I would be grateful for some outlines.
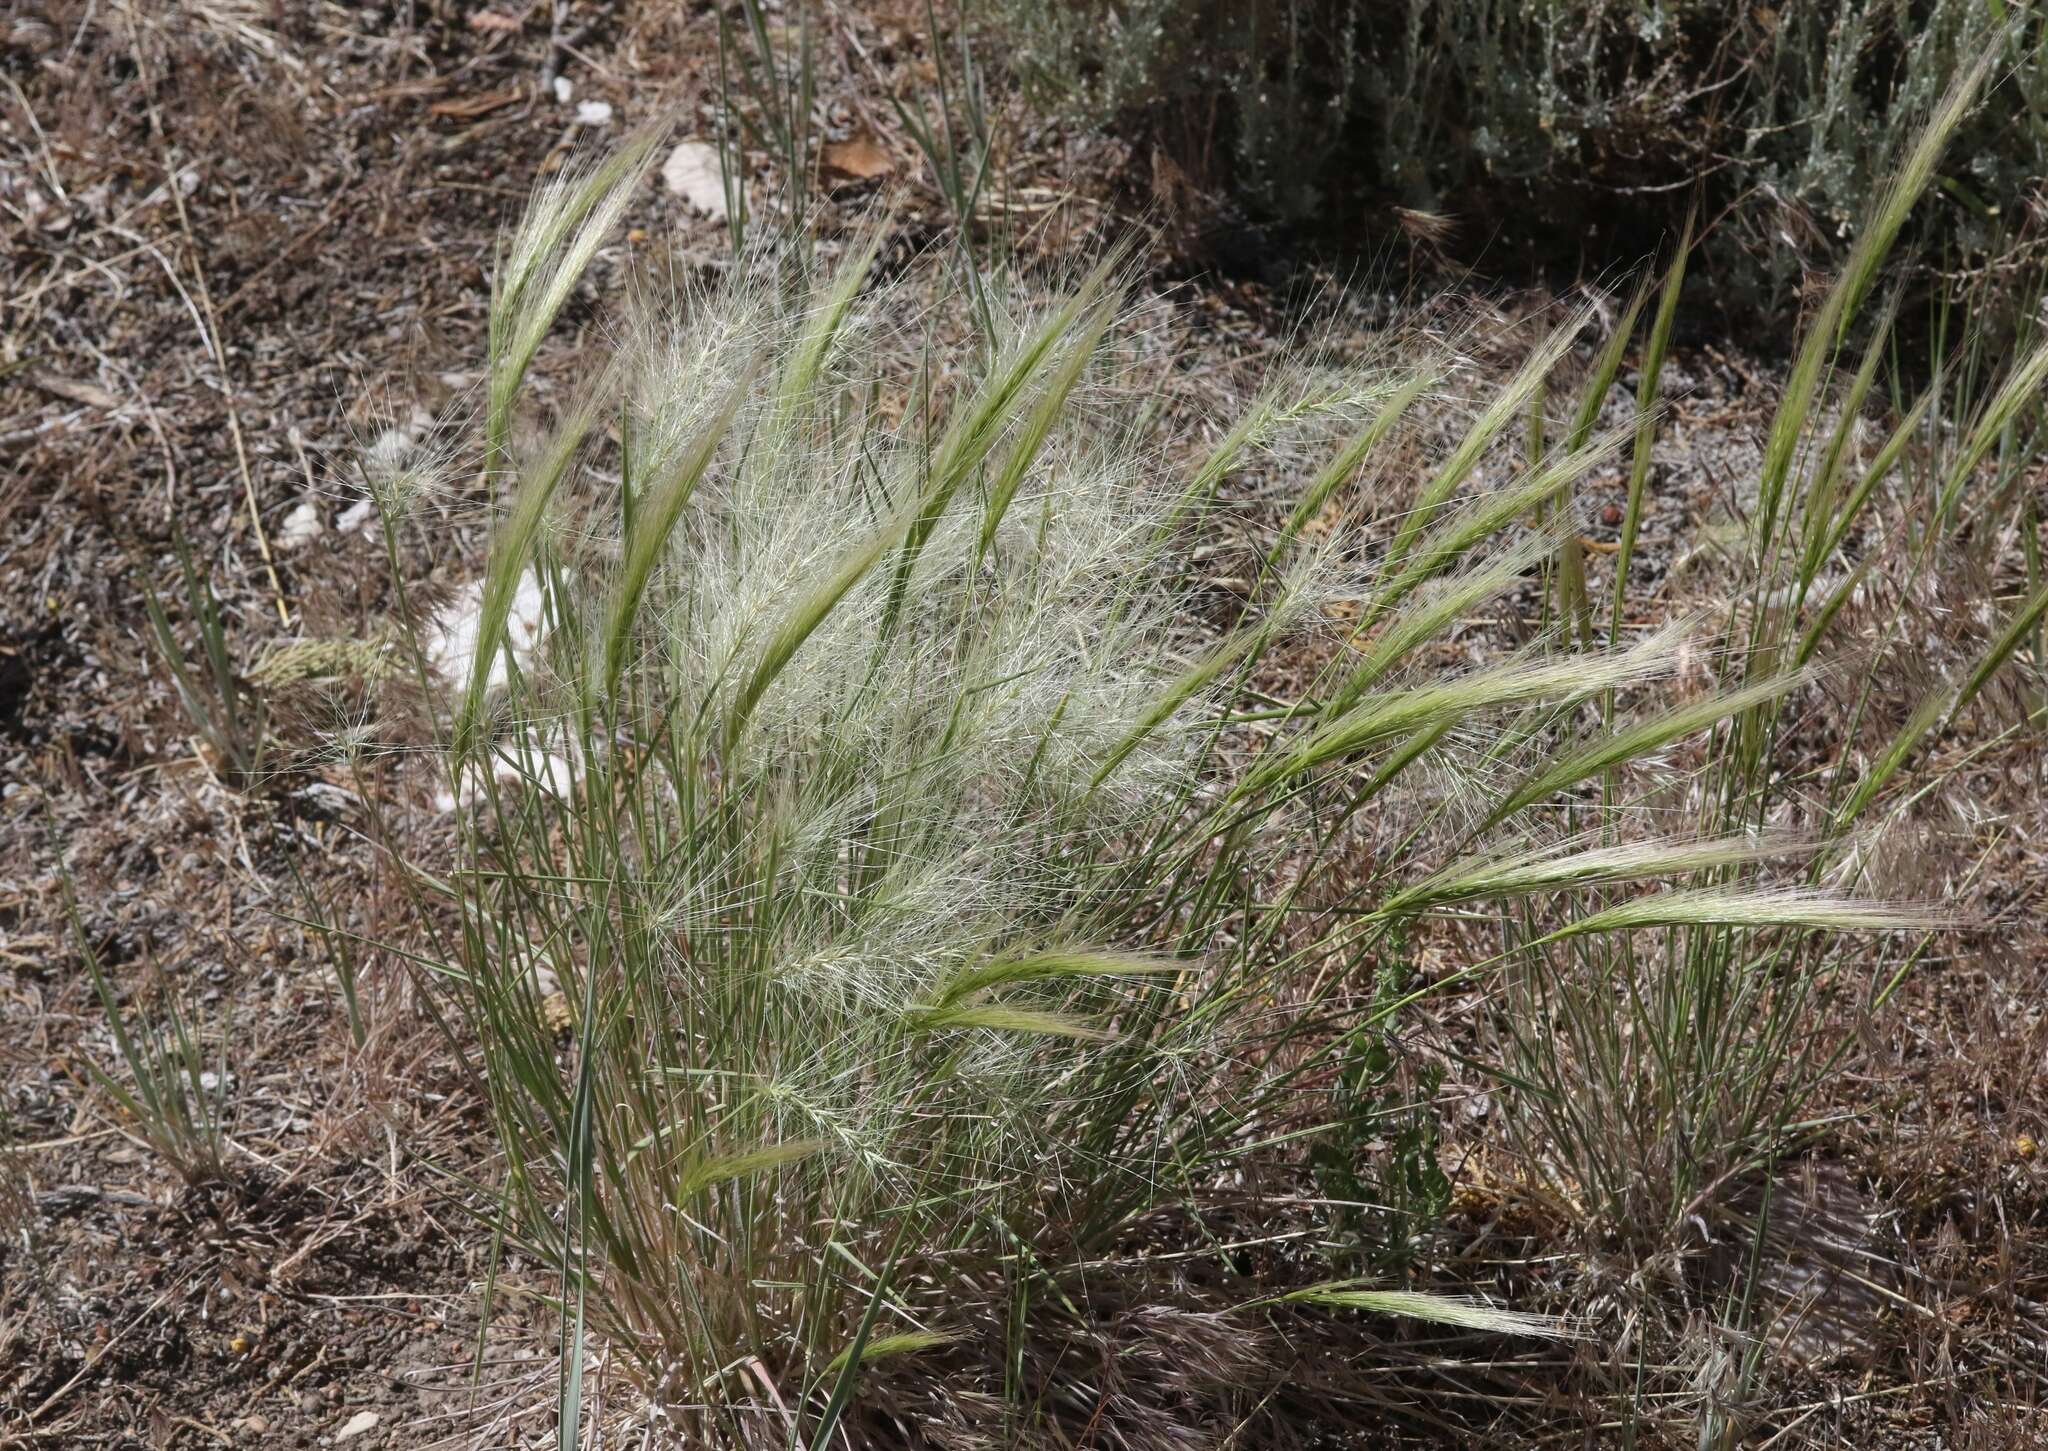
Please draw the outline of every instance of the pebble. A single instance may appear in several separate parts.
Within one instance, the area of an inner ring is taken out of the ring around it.
[[[697,211],[714,220],[726,220],[728,210],[719,153],[716,147],[703,141],[689,140],[677,143],[663,163],[661,174],[667,189]]]
[[[298,505],[285,519],[279,531],[277,542],[279,548],[285,550],[297,549],[317,538],[325,530],[316,505],[311,499]]]
[[[346,1423],[336,1434],[336,1441],[345,1441],[375,1428],[382,1420],[378,1413],[368,1410],[359,1412]]]

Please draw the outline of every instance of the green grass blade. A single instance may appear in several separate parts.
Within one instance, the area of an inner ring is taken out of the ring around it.
[[[1610,618],[1610,640],[1619,641],[1625,608],[1628,573],[1640,527],[1643,502],[1654,449],[1661,378],[1668,352],[1691,247],[1694,219],[1689,215],[1662,285],[1638,380],[1634,444],[1628,489],[1615,565],[1614,593]]]
[[[458,760],[470,759],[478,748],[491,673],[506,642],[507,622],[520,580],[529,565],[550,504],[595,418],[595,392],[558,428],[542,455],[527,471],[494,540],[479,601],[476,644],[471,670],[453,732],[453,751]]]

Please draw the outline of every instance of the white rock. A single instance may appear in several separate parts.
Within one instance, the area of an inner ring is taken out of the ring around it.
[[[345,534],[356,532],[370,533],[377,523],[377,516],[374,501],[366,496],[344,511],[335,522],[336,531]]]
[[[480,642],[483,582],[480,578],[462,591],[429,623],[425,648],[427,663],[452,690],[466,692]],[[506,618],[504,643],[523,670],[529,663],[545,625],[546,601],[538,576],[529,570],[519,581]],[[486,688],[497,689],[509,679],[505,654],[501,651],[492,661]]]
[[[379,1413],[363,1410],[350,1419],[336,1434],[337,1441],[346,1441],[375,1428],[382,1421]]]
[[[566,76],[558,75],[553,79],[552,86],[553,92],[557,103],[566,105],[573,99],[574,91],[573,82]]]
[[[709,143],[694,140],[677,143],[663,163],[661,173],[668,190],[696,210],[717,221],[725,220],[728,214],[726,194],[718,149]]]
[[[288,514],[281,525],[277,540],[278,547],[286,551],[300,549],[326,531],[314,501],[308,500],[301,503]]]
[[[609,124],[613,118],[613,107],[609,102],[597,100],[578,102],[576,113],[576,122],[581,125],[597,127]]]
[[[566,799],[582,775],[580,753],[565,740],[559,742],[561,749],[552,751],[543,739],[530,733],[520,740],[506,742],[493,748],[490,763],[490,777],[503,787],[521,787],[541,791],[558,799]],[[480,764],[472,760],[463,768],[461,784],[463,797],[473,803],[483,798],[487,782]],[[454,810],[458,804],[456,794],[449,786],[438,787],[433,798],[434,808],[441,815]],[[558,988],[553,984],[542,988],[542,996]]]

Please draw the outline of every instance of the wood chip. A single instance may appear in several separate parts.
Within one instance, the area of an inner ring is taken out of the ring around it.
[[[121,400],[97,384],[64,378],[44,373],[30,373],[27,380],[41,390],[66,400],[87,406],[109,411],[119,408]]]
[[[516,87],[464,96],[434,103],[428,109],[433,116],[461,119],[473,119],[519,101],[523,93]]]

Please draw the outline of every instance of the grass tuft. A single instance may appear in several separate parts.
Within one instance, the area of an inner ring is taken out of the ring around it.
[[[1815,985],[1850,951],[1911,954],[1944,915],[1862,898],[1814,846],[1856,825],[1787,810],[1772,745],[1798,700],[1838,677],[1777,584],[1783,559],[1821,579],[1865,481],[1818,439],[1832,355],[1929,163],[1923,146],[1822,315],[1767,448],[1740,619],[1711,634],[1689,620],[1592,649],[1586,580],[1569,584],[1568,622],[1505,657],[1447,668],[1465,618],[1561,559],[1573,485],[1634,441],[1630,514],[1639,515],[1683,249],[1671,265],[1631,429],[1597,437],[1590,394],[1558,449],[1495,468],[1589,319],[1568,318],[1424,470],[1408,510],[1375,536],[1299,547],[1450,370],[1438,353],[1409,368],[1344,367],[1272,381],[1183,474],[1135,417],[1147,351],[1124,338],[1120,255],[1039,303],[1000,277],[876,276],[871,233],[826,277],[648,297],[606,369],[562,416],[548,420],[520,384],[565,288],[595,257],[640,151],[544,192],[506,254],[479,467],[512,474],[482,585],[478,644],[446,747],[460,792],[453,868],[412,875],[452,899],[454,927],[430,967],[504,1156],[497,1187],[504,1237],[563,1278],[564,1430],[580,1415],[586,1333],[693,1438],[823,1444],[860,1417],[854,1395],[945,1338],[949,1362],[1003,1367],[976,1395],[1014,1394],[1023,1365],[1057,1365],[1084,1298],[1157,1214],[1299,1198],[1303,1164],[1350,1175],[1385,1131],[1395,1016],[1431,988],[1407,981],[1412,935],[1483,920],[1493,941],[1441,980],[1491,979],[1531,1162],[1597,1219],[1629,1214],[1655,1239],[1736,1176],[1783,1153],[1829,1052],[1810,1035]],[[1220,537],[1222,487],[1248,460],[1300,472],[1230,616],[1207,629],[1189,560]],[[1351,1278],[1275,1293],[1214,1260],[1231,1302],[1363,1310],[1495,1333],[1562,1335],[1557,1322]],[[1017,1442],[1089,1440],[1087,1396],[1013,1407]],[[891,329],[937,308],[965,339],[892,370]],[[529,577],[547,602],[548,629],[515,661],[505,619]],[[1363,1268],[1318,1224],[1303,1278]],[[1981,659],[1998,670],[2042,618],[2031,598]],[[1721,684],[1678,698],[1680,652],[1712,657]],[[1778,497],[1827,501],[1789,523],[1769,517]],[[1595,386],[1612,385],[1622,348],[1596,352]],[[542,441],[512,459],[515,411]],[[567,1047],[542,1002],[572,1003]],[[1664,763],[1697,748],[1706,764],[1675,777]],[[1278,673],[1302,687],[1288,700],[1257,688]],[[1431,1184],[1411,1142],[1403,1183]],[[1902,772],[1919,733],[1885,759]]]

